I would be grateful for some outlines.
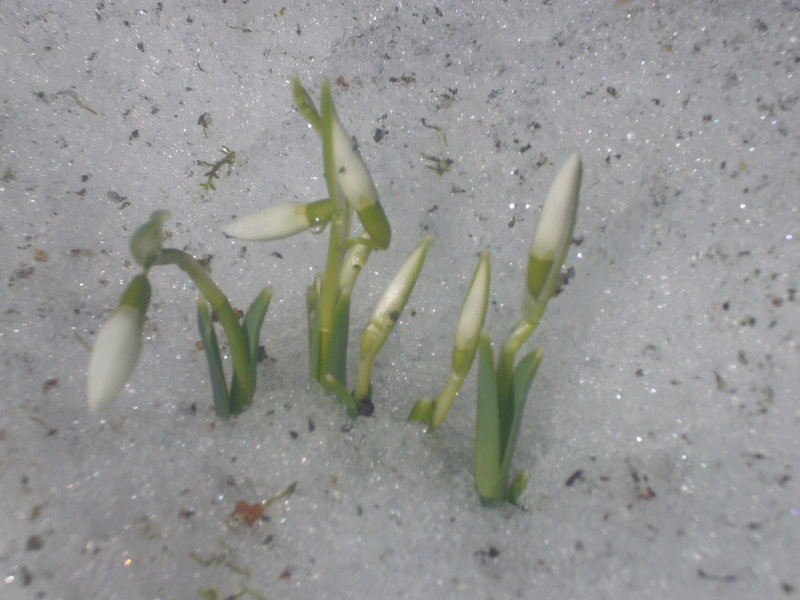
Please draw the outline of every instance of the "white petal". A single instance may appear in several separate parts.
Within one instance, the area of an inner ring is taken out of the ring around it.
[[[141,350],[142,316],[141,312],[129,305],[120,305],[102,328],[95,342],[90,361],[87,380],[87,393],[90,412],[96,413],[108,406],[114,398],[122,389],[134,370]]]
[[[332,133],[334,161],[337,172],[336,177],[343,194],[351,205],[357,211],[361,211],[378,201],[378,196],[375,186],[363,160],[354,146],[353,140],[349,137],[334,111],[333,116]]]
[[[308,229],[310,225],[306,212],[306,205],[302,203],[284,203],[275,205],[237,220],[223,228],[223,233],[228,236],[247,241],[266,241],[288,237]]]
[[[382,318],[387,317],[402,310],[405,305],[417,279],[433,236],[426,236],[415,248],[398,271],[375,307],[371,320],[377,321]]]

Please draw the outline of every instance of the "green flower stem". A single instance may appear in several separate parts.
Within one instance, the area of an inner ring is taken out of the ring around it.
[[[460,310],[454,339],[450,373],[444,389],[436,399],[421,398],[412,409],[409,420],[416,420],[428,423],[431,431],[437,429],[442,423],[471,367],[480,343],[481,334],[488,305],[490,278],[490,253],[486,250],[482,252]]]
[[[434,400],[432,413],[430,423],[431,429],[436,429],[441,425],[455,398],[469,370],[458,372],[452,370],[444,388],[438,397]]]
[[[320,366],[324,365],[330,348],[330,335],[334,325],[334,317],[340,294],[339,283],[343,253],[342,234],[347,215],[337,214],[332,221],[327,259],[322,281],[318,319],[320,335]],[[317,379],[321,379],[326,374],[319,371]]]
[[[328,81],[323,79],[321,98],[321,115],[323,159],[329,197],[333,200],[334,210],[331,226],[327,259],[323,277],[318,319],[320,334],[319,346],[320,356],[320,366],[317,377],[321,382],[326,374],[322,372],[322,366],[328,362],[328,354],[330,350],[330,335],[334,325],[333,321],[339,297],[339,279],[345,244],[349,235],[349,208],[338,187],[333,173],[335,166],[333,147],[333,108]]]
[[[363,236],[350,241],[355,242],[348,250],[341,269],[339,283],[340,297],[350,297],[357,278],[362,271],[370,254],[376,248],[369,243],[369,237]]]
[[[501,405],[503,404],[503,399],[510,398],[510,389],[514,367],[515,357],[522,344],[528,339],[535,329],[541,316],[544,311],[538,311],[539,317],[535,322],[529,322],[523,319],[518,322],[503,342],[498,359],[497,370],[498,393]]]
[[[161,251],[157,264],[162,265],[174,264],[187,273],[205,298],[213,307],[226,334],[230,347],[235,375],[238,379],[246,398],[252,398],[254,391],[254,384],[249,365],[250,360],[245,336],[237,316],[225,295],[211,278],[206,268],[189,254],[178,249],[168,248]]]
[[[315,107],[313,101],[307,91],[300,82],[299,78],[296,74],[292,80],[293,97],[295,104],[300,112],[319,135],[321,133],[322,126],[320,116]]]

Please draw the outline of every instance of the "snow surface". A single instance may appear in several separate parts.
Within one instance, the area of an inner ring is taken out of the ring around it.
[[[0,4],[0,168],[2,287],[0,445],[0,597],[5,598],[702,598],[791,598],[800,595],[799,353],[800,5],[797,1],[603,1],[274,2],[223,0],[70,2],[6,0]],[[424,233],[437,235],[416,289],[373,370],[376,416],[351,423],[338,403],[307,383],[304,290],[324,260],[325,236],[304,235],[268,244],[233,242],[219,233],[225,223],[275,202],[316,199],[325,195],[318,138],[292,106],[289,80],[296,72],[316,97],[322,76],[329,77],[343,124],[358,138],[393,228],[392,249],[373,255],[357,286],[351,323],[354,343],[383,287]],[[457,311],[481,248],[492,249],[492,299],[487,318],[496,344],[518,318],[527,248],[546,190],[560,161],[573,145],[581,151],[585,168],[578,222],[567,262],[572,274],[528,346],[547,344],[528,407],[514,465],[531,473],[522,508],[480,506],[471,476],[475,370],[437,435],[404,420],[417,397],[438,393],[446,378]],[[262,337],[266,352],[254,407],[231,421],[216,420],[194,320],[194,288],[177,269],[156,270],[141,362],[127,388],[100,418],[88,415],[84,387],[90,346],[136,269],[126,250],[132,230],[158,208],[170,209],[170,245],[213,257],[213,275],[235,304],[243,307],[267,281],[276,289]],[[295,493],[270,505],[252,527],[231,516],[239,500],[255,503],[277,495],[295,481]],[[223,144],[236,152],[236,162],[207,193],[199,185]],[[439,177],[427,156],[452,159],[452,169]]]

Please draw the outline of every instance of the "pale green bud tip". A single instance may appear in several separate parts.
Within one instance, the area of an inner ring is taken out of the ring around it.
[[[170,213],[165,210],[159,210],[152,213],[148,222],[140,226],[134,233],[130,241],[130,252],[136,263],[148,270],[157,260],[161,250],[163,237],[162,228],[163,222],[168,218]]]
[[[100,330],[94,345],[89,364],[87,380],[87,398],[90,412],[96,413],[107,407],[124,386],[134,371],[141,349],[142,327],[146,310],[150,295],[150,289],[146,278],[139,275],[131,284],[123,295],[123,300]]]
[[[578,150],[572,149],[568,155],[563,165],[555,177],[548,193],[530,249],[530,254],[540,259],[552,259],[558,256],[569,243],[575,219],[579,191],[582,173],[582,163]]]
[[[311,227],[315,223],[307,216],[306,203],[283,203],[268,208],[236,220],[223,228],[223,233],[227,236],[247,241],[266,241],[279,239],[299,233]]]
[[[378,202],[378,195],[374,184],[365,164],[358,151],[356,145],[344,129],[335,111],[332,106],[332,134],[334,165],[336,170],[335,177],[343,194],[353,208],[359,212]]]
[[[488,251],[483,251],[461,309],[454,343],[454,347],[458,350],[474,350],[477,346],[480,333],[485,319],[485,315],[488,303],[490,275],[490,256]]]

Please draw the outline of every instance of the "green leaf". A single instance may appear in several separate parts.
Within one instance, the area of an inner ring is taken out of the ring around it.
[[[300,112],[319,134],[321,131],[321,118],[310,96],[307,91],[302,85],[297,75],[295,75],[292,81],[294,102]]]
[[[477,404],[476,433],[473,471],[477,490],[483,502],[491,502],[503,500],[505,496],[505,481],[501,475],[501,445],[496,377],[493,353],[489,336],[484,329],[481,335],[479,347],[478,393]]]
[[[346,381],[347,353],[349,329],[350,296],[341,296],[337,305],[333,317],[328,346],[326,350],[326,354],[323,358],[323,373],[332,375],[335,379],[344,385]]]
[[[320,134],[322,139],[323,163],[329,195],[329,197],[334,203],[337,212],[344,215],[348,209],[347,202],[336,183],[335,168],[336,170],[334,151],[333,135],[334,119],[334,109],[328,81],[324,78],[321,84],[320,123]],[[342,241],[348,237],[346,231]]]
[[[319,319],[320,287],[321,281],[319,275],[316,275],[313,284],[308,288],[307,295],[307,317],[308,331],[309,363],[309,377],[314,380],[319,380],[321,376],[320,367],[320,336]]]
[[[345,408],[349,417],[355,419],[359,416],[358,404],[342,383],[335,379],[331,374],[327,374],[325,378],[321,383],[326,391],[334,393]]]
[[[230,414],[230,402],[218,343],[213,324],[208,309],[207,302],[200,297],[197,302],[197,310],[198,326],[204,346],[212,388],[216,415],[226,419]]]
[[[255,388],[260,331],[271,299],[272,293],[271,287],[268,287],[261,290],[261,291],[252,302],[245,315],[242,326],[243,326],[248,346],[249,364],[253,386]]]
[[[518,439],[525,406],[529,390],[543,356],[543,348],[537,348],[522,359],[514,370],[512,385],[513,412],[509,416],[510,422],[501,424],[502,448],[502,461],[501,470],[504,482],[508,481],[513,455]]]
[[[234,371],[230,387],[229,400],[230,410],[231,414],[238,414],[244,411],[251,402],[252,400],[252,394],[247,393],[238,374]],[[248,375],[249,377],[249,365],[247,365]],[[245,334],[245,343],[247,343],[246,336]]]

